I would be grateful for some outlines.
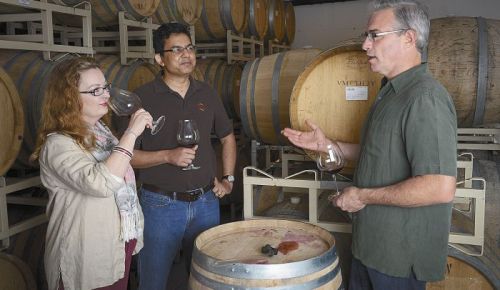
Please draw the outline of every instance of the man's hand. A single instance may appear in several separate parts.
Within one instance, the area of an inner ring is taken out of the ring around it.
[[[215,176],[214,181],[214,186],[213,191],[215,195],[219,198],[221,198],[225,196],[226,194],[230,194],[232,190],[233,186],[233,183],[230,182],[226,179],[221,180],[223,181],[219,181]]]
[[[349,212],[356,212],[364,208],[366,205],[362,200],[363,189],[357,187],[351,186],[343,189],[340,195],[336,197],[332,200],[333,205],[339,207],[343,210]]]
[[[196,145],[192,148],[178,147],[174,149],[166,151],[167,153],[168,151],[168,163],[181,167],[186,167],[193,162],[194,158],[195,158],[196,152],[198,145]]]
[[[289,128],[285,128],[282,132],[283,135],[289,139],[291,143],[301,148],[316,151],[325,151],[328,143],[331,143],[326,137],[319,127],[310,120],[305,120],[306,124],[312,131],[300,131]]]

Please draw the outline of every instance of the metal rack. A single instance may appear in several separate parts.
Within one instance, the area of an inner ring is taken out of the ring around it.
[[[226,58],[229,65],[236,61],[250,61],[258,57],[264,57],[264,43],[255,39],[254,37],[248,38],[243,37],[233,34],[231,30],[227,30],[226,35],[226,42],[218,43],[196,43],[197,55],[198,57],[207,58]]]
[[[0,0],[0,3],[11,5],[20,8],[27,8],[40,11],[34,12],[29,11],[24,13],[23,12],[12,14],[0,14],[0,22],[18,23],[22,22],[31,23],[39,23],[42,32],[39,34],[32,24],[27,24],[28,34],[15,35],[0,35],[0,49],[7,49],[43,51],[43,56],[45,60],[51,59],[51,52],[64,53],[93,54],[92,41],[91,9],[89,2],[82,2],[83,8],[77,8],[69,7],[38,1]],[[81,38],[82,46],[72,46],[61,44],[55,44],[54,39],[54,29],[62,29],[62,27],[53,25],[53,12],[72,15],[82,17]],[[10,29],[11,34],[15,29]]]
[[[30,218],[17,223],[13,226],[9,226],[8,217],[8,211],[7,204],[10,203],[46,207],[47,199],[31,198],[21,198],[9,197],[6,195],[28,188],[41,186],[40,176],[36,176],[25,178],[6,178],[0,175],[0,250],[3,249],[8,248],[10,243],[9,238],[14,235],[49,221],[45,213]]]

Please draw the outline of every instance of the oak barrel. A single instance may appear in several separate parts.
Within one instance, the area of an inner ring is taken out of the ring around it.
[[[360,132],[365,119],[380,87],[381,75],[372,72],[368,63],[366,54],[362,49],[360,44],[348,44],[330,49],[317,56],[299,76],[292,91],[290,101],[290,120],[292,128],[304,131],[310,131],[304,121],[310,119],[320,127],[329,139],[352,143],[360,143]],[[347,168],[354,168],[354,164],[348,163]]]
[[[269,26],[268,13],[267,0],[248,0],[248,17],[245,23],[245,28],[243,29],[246,37],[253,36],[259,40],[263,40],[267,32]]]
[[[238,64],[227,65],[225,61],[218,59],[197,60],[197,67],[203,76],[204,81],[209,84],[215,89],[216,89],[224,105],[224,107],[228,115],[232,119],[239,119],[240,114],[239,103],[240,82],[242,74],[242,67]]]
[[[243,71],[240,89],[240,111],[242,124],[246,135],[253,139],[266,144],[289,144],[280,133],[283,128],[290,126],[289,107],[290,98],[295,81],[302,72],[308,63],[316,57],[322,50],[316,49],[297,49],[262,57],[246,63]]]
[[[34,278],[28,266],[20,259],[15,256],[3,253],[0,252],[0,289],[5,290],[36,290],[37,286]]]
[[[194,247],[189,285],[190,289],[337,289],[342,289],[342,280],[339,262],[336,252],[336,245],[334,237],[327,231],[317,226],[303,222],[272,219],[233,222],[215,227],[204,232],[196,238]],[[277,249],[282,242],[292,243],[299,247],[286,253],[282,251],[271,257],[261,254],[261,248],[267,244]]]
[[[160,24],[168,23],[174,21],[181,23],[185,25],[194,25],[199,19],[201,15],[202,7],[202,0],[160,0],[158,7],[156,11],[152,16],[154,22]]]
[[[430,71],[446,88],[453,99],[457,113],[458,127],[469,127],[496,123],[500,123],[500,65],[500,41],[500,20],[466,17],[445,17],[447,18],[432,19],[429,40],[427,60]]]
[[[21,168],[27,168],[36,167],[36,164],[30,163],[29,158],[34,149],[36,140],[36,136],[41,116],[41,110],[44,98],[45,89],[51,72],[56,63],[64,59],[73,56],[68,55],[58,58],[58,56],[54,57],[57,61],[47,61],[43,59],[41,52],[19,51],[4,50],[0,52],[0,65],[12,79],[22,100],[24,111],[25,121],[23,141],[16,161],[15,166]]]
[[[22,143],[24,127],[24,112],[22,103],[16,87],[9,75],[0,67],[0,103],[2,104],[0,107],[0,127],[2,131],[2,137],[0,140],[0,176],[3,176],[9,169],[16,159]]]
[[[285,5],[283,0],[268,0],[268,16],[269,26],[267,34],[265,39],[272,40],[278,43],[282,42],[285,36]]]
[[[492,290],[496,289],[488,277],[483,274],[476,268],[465,260],[448,255],[445,275],[445,279],[441,281],[435,282],[427,283],[426,290],[467,290],[471,289]]]
[[[118,24],[118,11],[124,11],[130,16],[137,20],[141,20],[146,17],[151,16],[158,8],[160,0],[123,0],[119,1],[99,0],[90,0],[92,7],[92,24],[97,27],[104,27]]]
[[[108,82],[117,87],[131,91],[133,91],[142,85],[153,80],[160,71],[159,66],[154,65],[144,61],[138,61],[134,62],[129,65],[121,65],[120,58],[114,55],[96,55],[95,57],[101,68]]]
[[[210,41],[226,39],[226,30],[230,30],[237,34],[243,31],[248,11],[244,0],[203,0],[203,5],[201,17],[195,25],[195,35],[197,41]]]
[[[295,36],[295,28],[296,30],[295,21],[295,13],[293,4],[290,2],[286,2],[285,5],[285,15],[284,19],[285,25],[285,35],[283,40],[288,44],[292,44],[294,40]]]

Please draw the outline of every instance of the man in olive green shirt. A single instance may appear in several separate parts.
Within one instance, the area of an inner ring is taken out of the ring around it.
[[[456,114],[451,98],[444,88],[428,73],[427,65],[421,63],[421,54],[427,43],[429,28],[429,20],[425,8],[415,1],[381,1],[375,1],[375,8],[370,18],[363,48],[367,53],[371,69],[384,75],[383,85],[367,117],[363,130],[360,145],[329,141],[315,124],[307,122],[313,131],[302,132],[286,128],[283,133],[294,144],[303,148],[327,152],[328,144],[335,144],[345,159],[358,160],[353,185],[343,190],[341,195],[334,199],[333,203],[346,211],[353,213],[353,258],[349,289],[425,289],[425,281],[443,280],[447,253],[447,246],[451,215],[451,202],[455,193],[456,159]]]

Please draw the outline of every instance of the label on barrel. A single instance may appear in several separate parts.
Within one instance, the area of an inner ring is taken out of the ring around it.
[[[346,86],[345,90],[346,94],[346,100],[351,101],[368,100],[368,86]]]

